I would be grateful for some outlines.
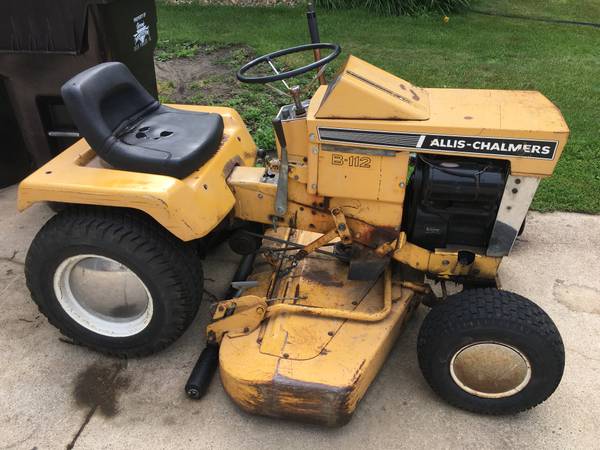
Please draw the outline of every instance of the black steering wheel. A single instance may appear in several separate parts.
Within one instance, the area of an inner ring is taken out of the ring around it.
[[[244,65],[237,73],[237,79],[242,82],[249,83],[268,83],[295,77],[315,69],[320,69],[338,57],[341,52],[341,48],[338,44],[326,43],[316,43],[314,44],[307,44],[276,51],[255,59]],[[308,51],[319,52],[324,49],[333,50],[330,54],[310,64],[291,70],[283,72],[279,72],[275,66],[273,61],[280,57],[287,55]],[[274,75],[258,76],[247,76],[246,73],[251,69],[265,62],[270,65],[271,69],[275,72]]]

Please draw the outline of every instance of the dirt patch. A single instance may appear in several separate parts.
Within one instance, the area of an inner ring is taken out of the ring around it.
[[[230,107],[235,109],[242,117],[259,148],[274,149],[274,137],[271,121],[284,101],[288,101],[263,86],[239,83],[235,76],[237,70],[256,56],[255,51],[246,45],[232,45],[216,47],[207,45],[201,46],[191,43],[163,50],[157,56],[156,66],[157,80],[160,101],[164,103],[179,103],[186,104]],[[269,67],[263,67],[261,70],[271,71]],[[255,74],[260,74],[260,70],[256,70]]]
[[[219,48],[205,47],[199,47],[195,56],[183,58],[176,58],[165,61],[155,61],[156,73],[160,96],[163,101],[174,103],[221,103],[233,97],[239,92],[240,88],[235,78],[235,73],[240,66],[251,59],[254,54],[253,50],[246,46],[239,45]]]
[[[77,405],[84,407],[88,407],[94,410],[99,410],[105,417],[114,417],[118,412],[118,399],[121,393],[130,386],[130,378],[121,373],[121,364],[115,364],[105,365],[97,363],[94,363],[78,374],[74,382],[73,394]]]

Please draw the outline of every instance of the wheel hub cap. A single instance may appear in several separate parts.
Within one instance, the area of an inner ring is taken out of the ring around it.
[[[517,349],[506,344],[495,342],[481,342],[462,347],[453,357],[450,364],[451,376],[460,388],[469,393],[484,398],[501,398],[511,396],[519,392],[526,387],[531,378],[531,366],[524,354]]]
[[[113,337],[122,337],[134,335],[145,329],[152,317],[153,305],[151,296],[146,286],[135,273],[124,265],[112,259],[97,255],[76,255],[63,261],[56,270],[54,278],[54,288],[57,299],[66,313],[80,325],[96,333]]]

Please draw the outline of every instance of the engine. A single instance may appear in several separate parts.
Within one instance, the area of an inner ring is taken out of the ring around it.
[[[509,170],[508,161],[419,154],[414,161],[414,170],[409,180],[403,224],[403,228],[410,242],[430,250],[438,248],[471,250],[482,252],[487,248],[498,210]]]

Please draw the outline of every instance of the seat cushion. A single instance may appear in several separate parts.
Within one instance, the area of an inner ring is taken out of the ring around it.
[[[155,110],[146,114],[138,121],[113,134],[105,144],[102,158],[116,168],[131,171],[166,175],[178,178],[184,178],[207,162],[219,149],[223,133],[224,124],[221,116],[217,114],[186,111],[161,106]]]
[[[131,171],[166,175],[178,178],[184,178],[207,162],[219,149],[224,127],[221,115],[179,110],[163,106],[144,89],[124,64],[116,62],[108,62],[90,68],[80,73],[64,84],[61,91],[65,103],[79,131],[99,157],[115,168]]]

